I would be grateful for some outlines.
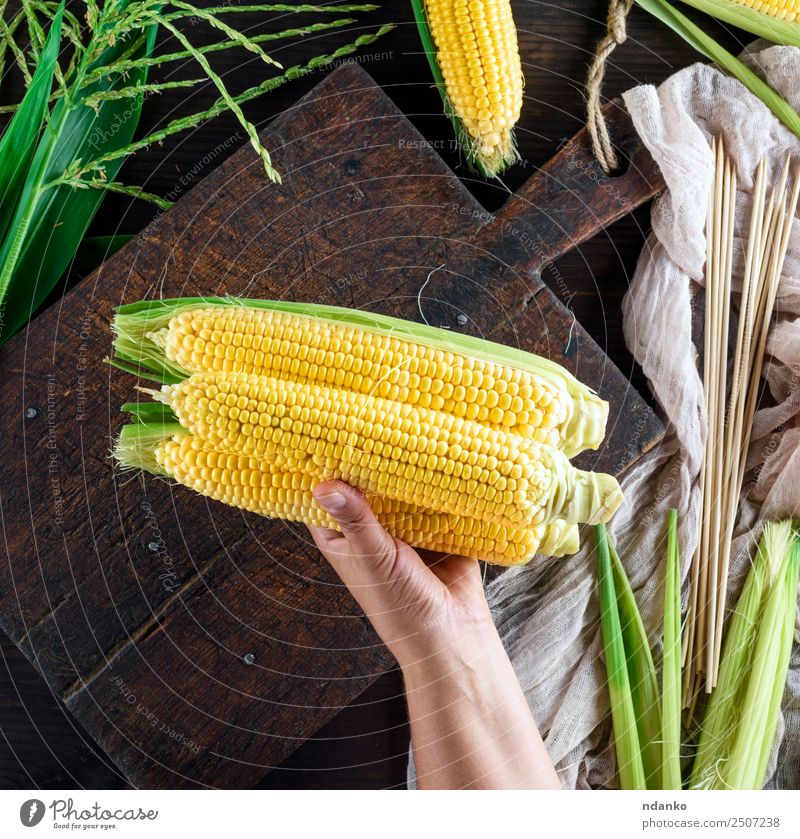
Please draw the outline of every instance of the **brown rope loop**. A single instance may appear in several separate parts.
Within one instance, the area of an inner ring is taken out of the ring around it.
[[[606,174],[613,174],[619,167],[619,160],[610,138],[602,111],[601,93],[606,61],[617,46],[625,42],[627,37],[626,18],[635,0],[609,0],[607,24],[607,33],[597,46],[594,58],[590,68],[586,83],[587,97],[587,127],[591,138],[594,153],[601,167]]]

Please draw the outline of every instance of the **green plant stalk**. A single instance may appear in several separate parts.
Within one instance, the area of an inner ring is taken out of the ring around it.
[[[361,35],[350,44],[344,45],[331,53],[315,57],[306,64],[287,69],[282,75],[268,79],[260,84],[247,89],[233,98],[237,105],[242,105],[288,82],[308,74],[321,67],[354,53],[359,47],[371,44],[395,28],[393,24],[384,24],[375,32]],[[83,166],[77,174],[83,174],[98,166],[123,158],[148,147],[182,131],[195,127],[225,112],[228,108],[226,100],[221,98],[205,110],[186,117],[175,119],[163,128],[125,146],[97,157],[87,165]]]
[[[779,18],[729,0],[680,0],[683,2],[717,19],[781,45],[800,46],[800,23]]]
[[[241,5],[233,4],[220,6],[203,8],[203,11],[208,14],[216,15],[228,13],[263,12],[313,13],[367,12],[379,9],[380,5],[370,4],[335,4],[325,5],[303,4],[259,4]],[[171,19],[178,19],[184,15],[174,13],[167,16]]]
[[[245,116],[238,104],[230,94],[221,79],[214,71],[205,56],[197,51],[181,31],[160,15],[154,14],[153,19],[169,31],[184,48],[192,53],[194,58],[217,88],[227,107],[236,117],[248,136],[251,145],[262,161],[265,172],[271,181],[281,183],[280,175],[272,167],[270,155],[260,142],[255,128]]]
[[[680,757],[681,713],[681,609],[680,562],[677,533],[677,510],[671,509],[668,515],[668,536],[664,602],[664,646],[662,670],[662,763],[661,788],[665,790],[677,790],[682,788]]]
[[[616,755],[621,789],[642,790],[647,788],[632,697],[613,574],[607,532],[604,525],[597,525],[595,530],[598,556],[597,564],[602,638],[605,656]]]
[[[668,26],[705,57],[714,62],[744,85],[766,105],[780,121],[796,135],[800,138],[800,114],[773,89],[738,59],[726,50],[684,15],[664,0],[634,0],[638,5]]]
[[[649,643],[633,591],[621,561],[611,541],[606,537],[611,560],[612,571],[622,635],[626,658],[631,695],[637,727],[642,763],[648,789],[659,789],[661,781],[662,750],[661,746],[662,726],[658,682]]]
[[[282,65],[266,53],[253,41],[226,24],[207,11],[178,0],[169,0],[171,6],[181,9],[202,20],[228,37],[228,39],[234,41],[242,48],[256,55],[263,61],[278,68],[283,69]],[[202,54],[197,50],[195,54]]]
[[[88,75],[84,81],[84,85],[88,85],[112,73],[122,73],[135,69],[154,68],[170,62],[187,60],[194,57],[188,49],[141,59],[118,61],[106,68],[99,68]],[[356,22],[355,18],[340,18],[285,30],[280,32],[249,36],[250,41],[257,44],[296,37],[300,38],[315,33],[348,26]],[[239,46],[238,41],[227,40],[195,47],[198,53],[205,54],[232,49]]]

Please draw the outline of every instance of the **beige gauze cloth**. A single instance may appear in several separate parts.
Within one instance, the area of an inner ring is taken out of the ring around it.
[[[666,520],[669,507],[679,509],[684,605],[688,594],[688,563],[697,545],[700,514],[698,481],[707,429],[701,373],[706,202],[713,169],[710,138],[721,136],[738,172],[738,188],[733,270],[732,357],[755,170],[762,155],[769,161],[768,183],[776,184],[788,153],[800,164],[800,141],[739,83],[707,65],[695,64],[673,75],[658,88],[640,85],[623,95],[636,129],[660,167],[667,187],[652,205],[652,230],[623,304],[626,345],[644,371],[668,430],[663,441],[622,476],[625,502],[608,526],[630,577],[659,666]],[[604,666],[602,661],[592,528],[582,528],[582,552],[566,559],[535,560],[530,566],[509,570],[488,585],[487,593],[497,626],[565,788],[603,788],[617,785]],[[800,515],[800,221],[795,221],[767,348],[764,373],[773,406],[757,411],[731,556],[727,608],[735,605],[762,521]],[[800,646],[794,646],[777,742],[768,771],[770,787],[800,789]],[[800,49],[755,42],[741,58],[800,111]],[[413,759],[409,768],[409,785],[415,786]]]

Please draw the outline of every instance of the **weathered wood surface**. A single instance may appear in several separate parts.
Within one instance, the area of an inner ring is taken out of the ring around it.
[[[660,423],[540,277],[542,266],[651,197],[660,181],[618,107],[610,118],[633,165],[617,180],[599,178],[584,137],[568,144],[497,213],[490,216],[368,76],[353,66],[337,70],[267,131],[267,143],[285,180],[281,189],[267,183],[248,149],[234,155],[97,272],[41,316],[0,357],[2,423],[8,448],[0,466],[5,559],[0,569],[0,625],[43,674],[53,691],[136,786],[244,786],[256,782],[391,665],[391,659],[301,529],[239,513],[152,478],[115,473],[107,452],[121,421],[117,407],[133,395],[133,379],[102,364],[110,345],[109,322],[114,305],[147,297],[222,293],[334,303],[420,319],[419,306],[430,323],[468,331],[545,354],[569,367],[611,402],[612,432],[602,450],[583,458],[585,464],[619,472],[660,436]]]

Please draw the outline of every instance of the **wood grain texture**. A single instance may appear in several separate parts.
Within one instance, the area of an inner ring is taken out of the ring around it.
[[[480,334],[561,360],[611,402],[612,417],[626,416],[590,463],[619,472],[662,433],[655,416],[540,279],[541,266],[654,194],[659,176],[616,108],[613,118],[636,164],[614,182],[620,200],[600,192],[585,138],[572,142],[507,205],[490,217],[363,70],[351,65],[338,69],[292,111],[276,120],[264,137],[284,178],[281,188],[267,183],[251,154],[240,151],[34,324],[7,352],[3,406],[17,455],[3,462],[3,486],[23,486],[27,491],[4,500],[10,563],[0,587],[3,627],[40,670],[51,688],[135,786],[244,786],[253,784],[391,666],[391,658],[300,529],[221,507],[163,482],[114,472],[107,445],[120,424],[114,410],[132,394],[133,379],[101,364],[111,339],[107,325],[116,304],[144,297],[222,294],[320,301],[428,320],[445,328]],[[627,421],[640,413],[645,427],[634,452],[628,448]],[[53,346],[53,354],[25,364],[28,342]],[[86,404],[107,407],[107,428],[87,419]]]
[[[598,0],[571,0],[565,4],[514,3],[527,82],[526,99],[518,135],[523,160],[506,179],[511,188],[519,188],[583,123],[583,101],[580,87],[591,50],[604,27],[605,3]],[[3,712],[0,752],[4,786],[114,786],[120,777],[82,743],[46,685],[17,650],[7,646],[0,687]],[[264,785],[383,786],[403,783],[404,752],[391,732],[404,739],[405,708],[395,674],[378,680],[376,687],[394,678],[394,687],[334,719],[290,758],[287,771],[268,774]],[[646,208],[631,213],[543,269],[541,278],[574,313],[627,377],[642,387],[642,376],[632,367],[621,337],[619,303],[649,225]],[[344,43],[368,25],[393,20],[401,26],[362,55],[365,67],[422,132],[429,143],[487,208],[496,209],[508,196],[499,186],[479,183],[457,166],[459,162],[409,16],[391,3],[370,20],[365,19],[327,42]],[[171,140],[131,159],[125,166],[126,179],[163,195],[179,198],[246,142],[225,116],[178,140]],[[124,637],[127,615],[160,601],[152,590],[163,584],[164,562],[147,551],[153,527],[142,509],[130,519],[123,542],[113,490],[93,517],[95,529],[103,533],[104,545],[142,588],[126,601],[120,599],[103,621],[118,624],[114,637]],[[635,83],[659,81],[697,57],[687,46],[636,8],[629,19],[629,41],[613,55],[606,79],[606,92],[613,96]],[[8,437],[7,450],[17,452],[23,443],[21,419],[16,409],[41,398],[40,411],[47,412],[47,374],[36,374],[30,362],[43,355],[64,372],[67,391],[76,384],[76,359],[55,337],[55,316],[43,341],[2,361],[4,377],[26,375],[27,381],[4,394],[15,435]],[[71,554],[75,580],[61,553],[42,551],[41,563],[29,541],[17,542],[8,571],[33,572],[54,587],[52,603],[55,610],[70,608],[69,584],[81,593],[87,585],[83,577],[97,567],[89,521],[86,503],[70,516],[69,529],[83,535],[84,549]],[[92,228],[96,234],[145,230],[156,212],[148,205],[110,195]],[[181,91],[147,99],[141,132],[214,101],[214,90],[200,87],[189,94]],[[248,115],[260,126],[289,108],[319,80],[316,76],[301,80],[247,106]],[[215,67],[236,90],[251,83],[259,68],[246,54],[233,52],[214,55]],[[105,450],[117,422],[116,407],[123,388],[91,407],[85,438],[103,437]],[[197,498],[183,508],[177,494],[150,481],[123,491],[145,492],[154,505],[164,504],[172,517],[197,509]],[[179,531],[168,547],[176,579],[184,581],[195,572]],[[107,352],[107,321],[86,300],[93,354]],[[21,468],[3,475],[1,510],[11,494],[25,494],[30,474]],[[293,41],[279,58],[299,63],[319,50],[319,42],[310,39]],[[30,526],[24,498],[15,502],[16,528]],[[40,474],[37,486],[51,508],[55,503],[54,488]],[[197,42],[216,41],[216,35],[198,25],[191,32]],[[242,28],[254,27],[254,17],[235,12],[229,19]],[[65,422],[75,405],[59,397],[57,412]],[[105,569],[115,593],[126,585],[122,576]],[[737,48],[735,33],[714,31],[728,47]],[[107,467],[104,451],[96,455],[87,447],[85,453]],[[71,487],[69,499],[82,498],[86,489]],[[35,444],[43,432],[31,427],[30,440]],[[69,662],[61,650],[61,666],[69,676]],[[153,77],[162,81],[174,77],[161,70]],[[80,438],[70,466],[80,461]],[[192,77],[197,71],[187,63],[183,76]],[[87,486],[99,474],[87,469]],[[87,613],[103,605],[88,600]],[[62,450],[70,441],[58,439]]]

